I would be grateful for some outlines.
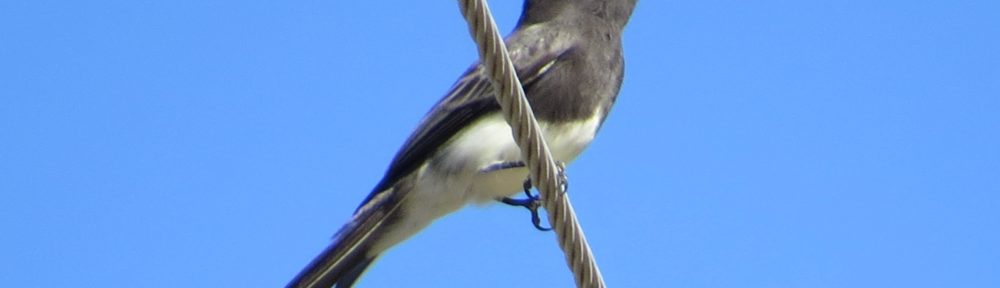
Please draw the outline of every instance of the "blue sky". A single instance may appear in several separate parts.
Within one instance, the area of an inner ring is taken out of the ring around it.
[[[477,56],[454,1],[7,1],[0,3],[0,230],[0,284],[12,287],[273,287],[283,285],[319,251],[381,176],[390,159],[421,117]],[[1000,8],[997,1],[665,1],[641,0],[625,34],[626,78],[618,103],[593,145],[570,167],[571,197],[610,287],[1000,287]],[[523,208],[491,206],[468,208],[447,217],[385,255],[359,283],[364,287],[570,287],[573,282],[551,233],[534,231]],[[491,1],[501,28],[509,32],[520,10],[520,1]]]

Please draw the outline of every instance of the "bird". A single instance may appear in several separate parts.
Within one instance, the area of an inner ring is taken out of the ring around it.
[[[529,197],[526,201],[512,201],[509,197],[531,186],[521,155],[494,95],[496,91],[483,65],[477,62],[470,67],[424,117],[397,153],[382,178],[333,238],[332,242],[289,283],[286,287],[353,287],[369,266],[390,248],[411,237],[436,220],[471,203],[485,204],[495,201],[526,204],[538,199]],[[603,124],[618,96],[624,77],[624,59],[622,47],[622,33],[638,0],[525,0],[515,29],[504,39],[523,88],[554,159],[563,163],[570,163],[590,144]]]

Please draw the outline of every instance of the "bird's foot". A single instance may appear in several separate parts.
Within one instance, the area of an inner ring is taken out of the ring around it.
[[[548,228],[541,226],[541,219],[538,211],[541,206],[540,196],[531,194],[530,189],[531,191],[532,186],[530,178],[524,182],[524,193],[527,197],[524,199],[514,199],[509,197],[505,197],[497,200],[507,205],[524,207],[531,212],[531,220],[536,229],[543,231],[549,231],[553,228]]]
[[[556,165],[558,169],[557,176],[562,193],[567,193],[569,188],[569,183],[568,176],[566,172],[566,163],[560,161],[556,161]]]
[[[508,197],[501,198],[496,200],[508,205],[523,207],[527,209],[531,212],[531,220],[536,229],[543,231],[551,231],[551,227],[547,228],[540,225],[541,221],[539,210],[542,206],[540,196],[531,194],[531,190],[533,186],[531,179],[529,177],[523,184],[523,189],[526,199],[516,199]],[[515,161],[511,162],[504,162],[491,165],[479,170],[482,173],[487,173],[502,170],[516,168],[521,168],[525,167],[525,163],[521,161]],[[565,171],[566,164],[560,161],[556,163],[558,168],[557,179],[560,187],[560,192],[566,193],[569,187],[568,177]]]

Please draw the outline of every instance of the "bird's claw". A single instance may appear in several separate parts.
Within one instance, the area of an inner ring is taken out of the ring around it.
[[[536,229],[543,231],[551,231],[552,227],[545,227],[541,226],[541,218],[539,215],[539,208],[542,207],[539,195],[533,195],[530,191],[533,187],[530,177],[523,183],[523,189],[526,199],[517,199],[506,197],[497,200],[507,205],[523,207],[527,209],[531,212],[531,220]],[[566,193],[569,187],[567,174],[565,172],[565,163],[561,162],[556,162],[558,170],[557,176],[562,193]],[[519,168],[524,167],[524,162],[506,162],[490,166],[482,171],[488,172],[513,168]]]
[[[556,163],[558,170],[557,176],[561,190],[564,193],[568,192],[569,184],[568,176],[566,172],[566,164],[561,161],[557,161]]]
[[[539,215],[540,201],[537,196],[532,196],[531,198],[523,199],[515,199],[507,197],[502,198],[498,201],[513,206],[517,206],[524,207],[531,212],[531,217],[532,223],[535,227],[537,229],[541,231],[549,231],[552,229],[545,227],[541,226],[541,219]]]
[[[525,199],[515,199],[508,197],[501,198],[499,201],[508,205],[524,207],[530,211],[532,223],[537,230],[544,231],[549,231],[553,228],[548,228],[541,226],[541,219],[538,211],[541,206],[541,201],[538,195],[532,195],[530,192],[532,185],[530,179],[529,179],[524,182],[523,190],[526,197]]]

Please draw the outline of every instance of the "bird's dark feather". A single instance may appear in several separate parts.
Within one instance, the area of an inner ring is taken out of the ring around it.
[[[495,98],[493,85],[480,62],[468,69],[450,90],[448,94],[439,101],[424,118],[416,131],[410,136],[394,158],[383,178],[361,204],[358,209],[366,205],[376,195],[385,191],[402,178],[416,170],[444,144],[473,122],[481,117],[501,109]],[[559,35],[545,35],[531,34],[532,38],[524,37],[507,39],[511,57],[514,63],[516,72],[524,87],[531,87],[534,82],[542,79],[553,61],[557,61],[564,52],[569,51],[571,47],[556,45],[538,45],[538,41],[548,36],[550,40]],[[526,91],[527,97],[531,98],[534,94]],[[568,40],[560,43],[570,43]]]

